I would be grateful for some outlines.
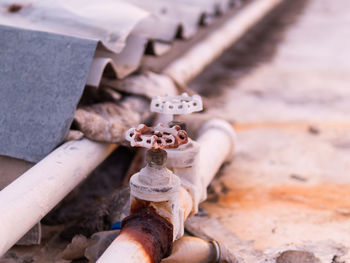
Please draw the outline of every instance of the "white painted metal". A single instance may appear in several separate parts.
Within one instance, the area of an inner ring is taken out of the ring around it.
[[[175,114],[189,114],[195,112],[201,111],[203,108],[202,98],[198,95],[189,96],[187,93],[183,93],[178,96],[158,96],[152,99],[150,108],[152,112],[157,112],[157,113],[174,115]]]
[[[79,141],[72,141],[65,143],[6,187],[0,193],[0,257],[30,229],[37,223],[58,203],[75,187],[86,178],[88,174],[104,160],[118,145],[104,144],[91,141],[87,139],[83,139]]]

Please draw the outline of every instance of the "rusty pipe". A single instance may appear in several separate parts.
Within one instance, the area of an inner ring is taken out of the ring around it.
[[[141,263],[153,263],[160,262],[162,258],[168,256],[171,251],[173,239],[173,227],[171,223],[160,215],[150,206],[146,206],[133,214],[125,218],[122,223],[122,228],[121,232],[99,259],[97,262]]]

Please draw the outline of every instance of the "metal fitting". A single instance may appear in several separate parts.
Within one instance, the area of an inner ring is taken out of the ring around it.
[[[146,159],[147,165],[137,173],[132,176],[130,180],[131,208],[131,214],[140,211],[138,210],[145,206],[152,208],[157,214],[166,219],[173,225],[173,238],[175,239],[183,234],[183,220],[181,216],[181,212],[179,200],[181,181],[174,173],[165,167],[167,159],[167,152],[163,149],[175,148],[188,142],[187,133],[176,126],[170,128],[159,125],[153,128],[142,124],[135,128],[129,129],[126,135],[126,139],[131,142],[131,146],[139,146],[149,148],[146,154]]]

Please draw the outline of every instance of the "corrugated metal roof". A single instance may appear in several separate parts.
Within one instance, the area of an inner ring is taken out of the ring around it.
[[[13,0],[3,0],[0,4],[0,82],[0,92],[5,95],[10,88],[14,101],[22,95],[26,93],[26,103],[12,108],[7,102],[0,106],[0,144],[1,154],[33,161],[38,161],[60,143],[68,131],[74,111],[85,85],[98,87],[107,65],[114,70],[116,78],[124,78],[139,68],[143,57],[146,51],[156,55],[161,55],[169,50],[175,38],[189,38],[196,33],[200,25],[211,23],[218,14],[224,12],[240,0],[131,0],[59,0],[24,0],[19,3]],[[63,103],[57,103],[57,98],[64,94],[69,94],[72,90],[76,90],[76,96],[70,97]],[[78,50],[76,45],[72,49],[72,43],[90,48]],[[23,123],[24,128],[18,129],[18,123]],[[74,74],[83,70],[87,71],[82,74]],[[5,69],[2,63],[10,63]],[[79,63],[83,65],[79,70],[77,67]],[[9,127],[17,127],[15,132]],[[34,54],[33,60],[27,59]],[[27,118],[28,114],[35,117]],[[33,72],[29,77],[27,72]],[[34,102],[36,107],[30,107]],[[21,144],[17,141],[21,137]]]
[[[118,78],[123,78],[136,70],[139,66],[147,45],[149,41],[154,55],[161,55],[169,49],[173,40],[177,37],[188,38],[195,34],[200,23],[209,23],[217,13],[224,12],[237,0],[179,0],[175,1],[159,0],[102,0],[98,1],[90,0],[62,0],[58,1],[52,0],[29,0],[21,1],[21,8],[16,12],[8,12],[9,6],[16,4],[15,0],[4,0],[1,4],[0,24],[18,27],[26,29],[49,32],[83,38],[92,39],[101,43],[98,47],[87,83],[88,85],[97,86],[105,67],[110,63]]]

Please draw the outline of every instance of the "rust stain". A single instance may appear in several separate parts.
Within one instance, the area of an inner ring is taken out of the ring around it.
[[[169,213],[170,214],[171,213],[171,209],[169,201],[165,201],[157,202],[142,200],[135,197],[134,197],[132,201],[131,202],[130,209],[130,213],[131,215],[143,210],[147,208],[147,209],[150,208],[156,210],[163,210]],[[171,223],[171,219],[162,215],[163,219],[164,218]]]
[[[136,212],[125,218],[122,222],[122,229],[120,235],[129,237],[133,242],[137,242],[143,249],[148,256],[151,263],[159,263],[161,259],[169,255],[171,251],[173,238],[173,227],[171,223],[163,217],[159,216],[156,212],[152,207],[147,206],[140,209]]]
[[[350,184],[343,185],[329,184],[320,184],[318,185],[309,186],[289,185],[280,185],[268,188],[259,186],[248,188],[241,188],[231,189],[227,194],[220,196],[219,203],[225,206],[233,207],[239,209],[252,209],[277,203],[286,203],[286,205],[293,205],[304,206],[313,209],[328,210],[338,212],[342,214],[347,214],[338,211],[349,211],[348,215],[350,215]]]
[[[22,9],[22,5],[20,4],[19,4],[13,3],[15,4],[11,4],[8,8],[8,12],[13,13],[20,11]]]
[[[255,129],[276,129],[293,130],[297,130],[310,131],[310,128],[314,128],[316,127],[330,129],[350,129],[350,123],[348,122],[315,122],[295,121],[290,121],[286,122],[263,122],[241,123],[237,123],[232,126],[238,131],[241,131]]]

